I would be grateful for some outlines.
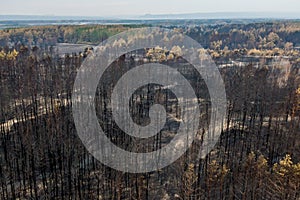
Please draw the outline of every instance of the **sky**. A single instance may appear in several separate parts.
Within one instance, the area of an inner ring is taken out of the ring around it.
[[[0,5],[0,15],[44,15],[67,16],[128,16],[126,15],[132,16],[150,14],[170,14],[189,13],[212,12],[286,12],[300,13],[300,0],[105,0],[43,0],[1,0]]]

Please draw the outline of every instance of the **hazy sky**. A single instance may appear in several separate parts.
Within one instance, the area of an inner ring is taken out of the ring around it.
[[[271,12],[296,12],[300,13],[300,0],[105,0],[55,0],[2,0],[0,8],[0,15],[14,14],[23,15],[49,15],[72,16],[109,16],[132,15],[155,14],[187,13],[206,12],[251,12],[256,11],[260,12],[264,11]]]

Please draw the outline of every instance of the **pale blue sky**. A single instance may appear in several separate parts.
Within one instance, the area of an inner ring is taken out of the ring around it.
[[[10,14],[15,15],[47,15],[70,16],[109,16],[132,15],[155,14],[189,13],[206,12],[267,12],[296,12],[300,13],[300,0],[110,0],[106,1],[100,0],[23,0],[2,0],[0,7],[0,15],[6,15]]]

